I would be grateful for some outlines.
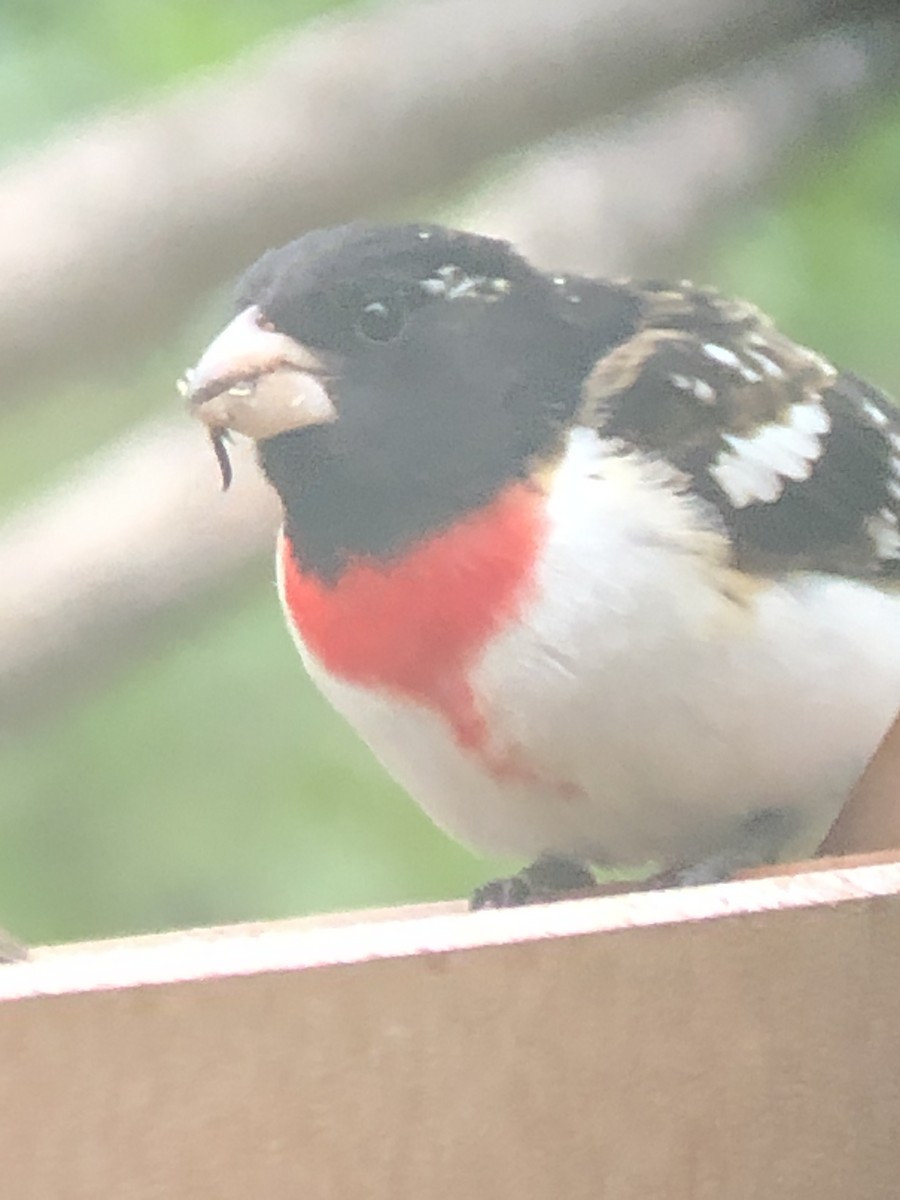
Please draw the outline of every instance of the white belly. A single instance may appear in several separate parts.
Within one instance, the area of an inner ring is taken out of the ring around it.
[[[743,822],[760,810],[782,809],[796,821],[796,836],[784,852],[803,854],[815,849],[900,704],[900,599],[864,584],[810,573],[767,584],[740,602],[726,596],[706,554],[708,541],[685,506],[632,472],[613,482],[593,443],[573,452],[550,493],[551,533],[540,564],[541,584],[517,626],[490,643],[471,675],[477,705],[486,718],[497,754],[523,754],[534,771],[527,782],[491,777],[478,753],[460,748],[444,718],[405,699],[336,680],[297,641],[312,676],[394,776],[444,829],[479,849],[531,858],[543,852],[565,853],[605,864],[688,863],[728,848]]]

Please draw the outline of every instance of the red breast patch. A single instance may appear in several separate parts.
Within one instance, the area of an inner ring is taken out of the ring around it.
[[[467,669],[493,635],[518,612],[527,597],[537,553],[545,528],[544,495],[532,485],[517,483],[504,490],[495,500],[401,556],[385,561],[363,556],[351,561],[337,580],[329,583],[304,572],[287,537],[283,545],[284,604],[307,649],[333,674],[347,681],[401,693],[442,713],[450,720],[460,744],[471,747],[483,745],[485,731],[466,680]]]

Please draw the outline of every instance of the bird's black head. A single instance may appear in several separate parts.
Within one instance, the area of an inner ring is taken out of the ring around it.
[[[389,555],[481,504],[554,451],[579,402],[581,382],[601,352],[630,333],[635,313],[616,289],[582,281],[570,283],[537,272],[505,242],[428,225],[385,227],[360,223],[313,232],[262,257],[246,274],[238,289],[238,316],[212,344],[188,379],[190,394],[199,416],[214,430],[232,429],[256,438],[262,467],[282,498],[289,532],[306,565],[332,575],[351,554]]]

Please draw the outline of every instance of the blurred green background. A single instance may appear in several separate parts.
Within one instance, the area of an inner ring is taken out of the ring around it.
[[[261,564],[214,601],[184,614],[100,689],[46,716],[0,746],[0,922],[28,941],[52,941],[200,923],[274,917],[327,909],[462,895],[504,864],[481,861],[443,837],[394,786],[312,690],[282,628],[268,561]],[[776,182],[766,203],[734,213],[695,250],[691,276],[746,295],[768,309],[788,331],[896,393],[900,391],[900,98],[873,108],[856,134],[828,150],[809,148]],[[334,4],[280,0],[129,0],[5,0],[0,6],[0,153],[7,158],[45,139],[66,123],[132,100],[191,71],[228,61],[260,39]],[[179,410],[172,382],[216,323],[207,306],[177,344],[164,347],[148,361],[131,363],[96,384],[81,384],[0,414],[0,503],[4,512],[46,487],[67,466],[143,416]]]

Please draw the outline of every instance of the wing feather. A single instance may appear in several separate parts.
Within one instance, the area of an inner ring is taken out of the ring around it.
[[[651,283],[634,286],[641,298],[641,314],[634,334],[601,358],[585,382],[579,420],[645,454],[664,459],[689,478],[694,489],[716,509],[732,540],[736,565],[755,570],[820,569],[856,576],[886,572],[900,564],[900,419],[892,402],[880,391],[779,332],[757,308],[707,289]]]

